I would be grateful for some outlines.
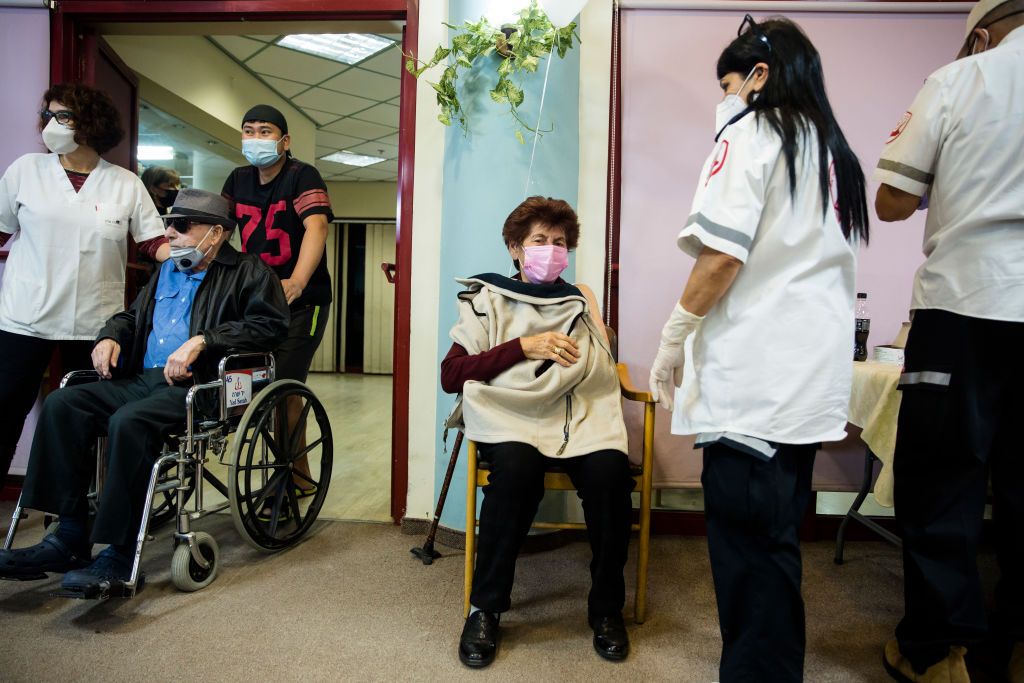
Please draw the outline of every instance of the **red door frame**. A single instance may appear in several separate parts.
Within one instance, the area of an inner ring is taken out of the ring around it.
[[[85,40],[91,24],[97,22],[131,22],[248,21],[257,22],[311,20],[383,20],[406,21],[403,50],[417,55],[419,0],[186,0],[178,2],[146,2],[119,0],[61,0],[51,17],[51,83],[86,79]],[[408,483],[408,439],[409,355],[413,208],[412,202],[415,135],[416,80],[403,69],[401,79],[397,224],[395,331],[393,365],[394,375],[392,416],[391,516],[397,525],[405,515]]]

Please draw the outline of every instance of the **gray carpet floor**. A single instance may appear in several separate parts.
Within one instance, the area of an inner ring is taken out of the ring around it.
[[[707,682],[716,680],[720,639],[705,539],[659,536],[652,540],[648,619],[640,626],[627,619],[633,650],[625,663],[607,663],[593,652],[585,617],[589,549],[582,541],[520,557],[512,609],[502,620],[503,639],[498,659],[488,670],[470,671],[459,664],[456,651],[461,625],[463,551],[439,547],[445,556],[427,567],[412,558],[408,549],[422,541],[389,525],[324,522],[298,547],[276,555],[261,554],[244,544],[225,515],[198,523],[218,539],[222,554],[220,575],[208,589],[192,594],[179,593],[170,583],[170,531],[162,530],[143,558],[149,584],[135,599],[96,603],[52,597],[60,579],[37,582],[0,582],[0,680],[7,682],[184,680],[237,681],[299,679],[317,681],[507,680],[512,681],[590,681],[614,679]],[[899,551],[883,543],[862,543],[848,545],[846,565],[834,566],[830,542],[804,545],[804,586],[808,624],[807,681],[885,681],[880,650],[902,612]],[[42,536],[40,515],[34,514],[19,533],[18,545],[26,545]],[[627,615],[631,617],[635,542],[627,572]],[[10,504],[0,506],[0,514],[10,515]]]

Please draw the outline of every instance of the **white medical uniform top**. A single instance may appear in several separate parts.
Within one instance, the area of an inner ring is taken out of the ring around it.
[[[15,161],[0,179],[0,231],[19,234],[11,246],[0,287],[0,330],[44,339],[93,340],[108,317],[123,310],[128,233],[138,242],[162,236],[165,231],[150,197],[138,176],[101,159],[77,194],[56,154],[26,154]]]
[[[677,242],[681,249],[695,258],[705,246],[730,255],[744,263],[730,289],[712,309],[687,344],[683,383],[677,391],[671,432],[678,434],[736,434],[782,444],[804,444],[843,439],[851,387],[854,328],[855,251],[842,234],[834,206],[824,207],[820,195],[816,137],[812,135],[797,142],[795,195],[791,196],[781,139],[752,112],[725,129],[703,168],[691,212]]]
[[[918,196],[929,195],[923,250],[927,258],[915,276],[911,309],[940,309],[967,316],[995,320],[1024,322],[1024,115],[1024,26],[1009,33],[994,49],[947,64],[928,77],[909,110],[889,136],[873,179]]]

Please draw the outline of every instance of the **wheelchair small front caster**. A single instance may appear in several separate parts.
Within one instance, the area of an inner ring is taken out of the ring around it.
[[[171,566],[171,579],[175,587],[184,592],[194,592],[206,587],[215,579],[218,571],[219,547],[216,541],[210,534],[198,531],[195,535],[195,541],[199,548],[200,553],[210,566],[204,569],[193,559],[189,543],[181,543],[174,549]]]

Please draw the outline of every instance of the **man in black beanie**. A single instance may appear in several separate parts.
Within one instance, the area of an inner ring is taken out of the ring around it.
[[[275,352],[277,379],[306,380],[310,364],[326,330],[333,290],[325,259],[325,249],[329,225],[333,218],[326,185],[316,168],[291,156],[287,121],[279,109],[260,103],[245,113],[242,122],[242,152],[250,165],[234,169],[225,183],[221,194],[233,204],[232,212],[239,224],[242,251],[259,255],[279,276],[292,315],[288,338]],[[316,492],[304,460],[296,463],[295,481],[300,496],[311,495]],[[289,406],[289,423],[297,421],[300,405]]]

